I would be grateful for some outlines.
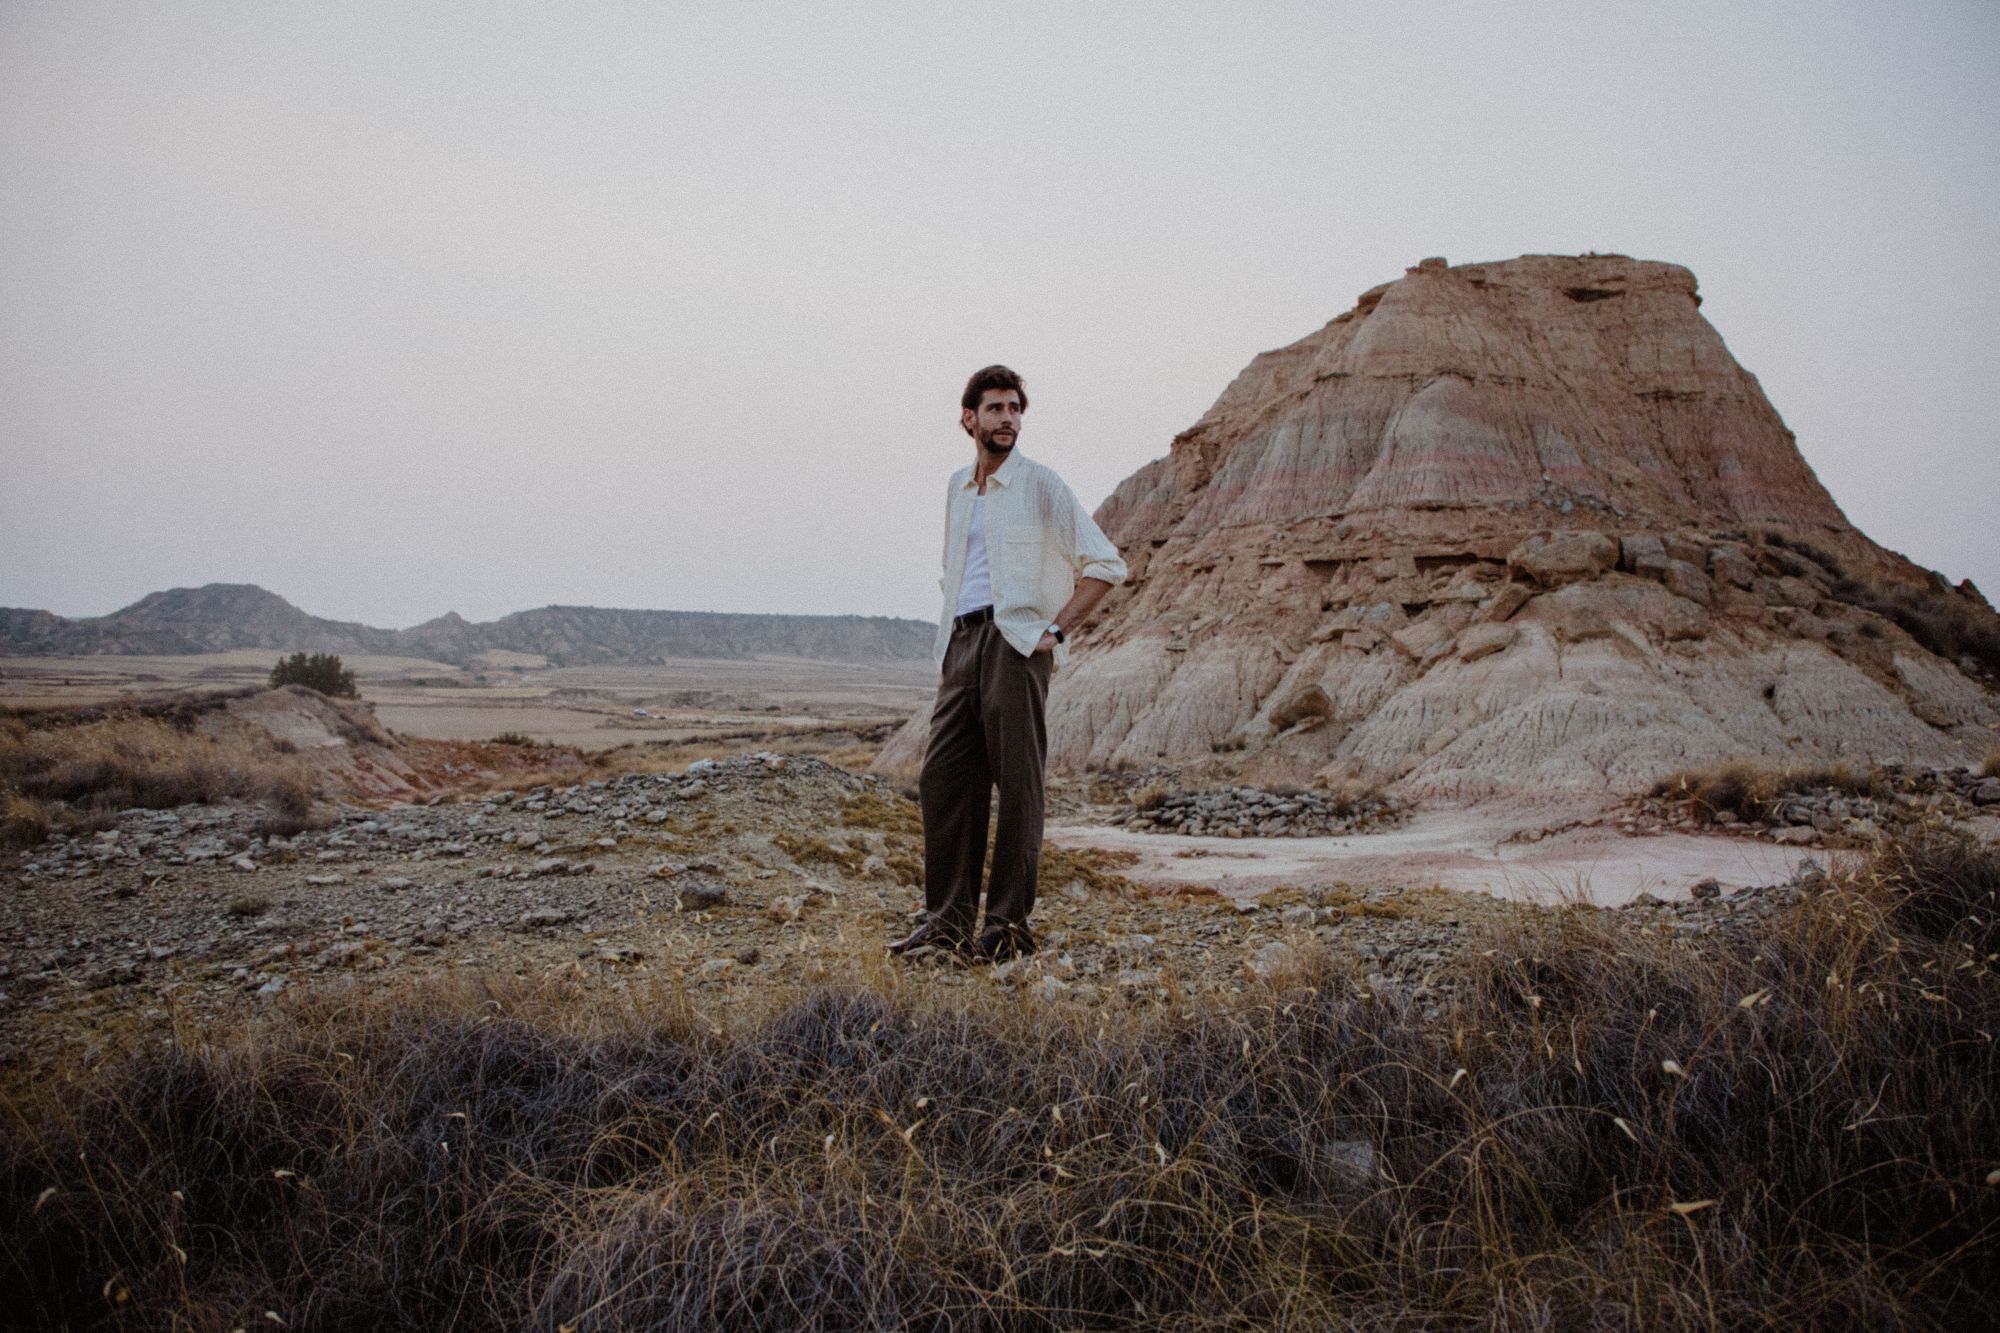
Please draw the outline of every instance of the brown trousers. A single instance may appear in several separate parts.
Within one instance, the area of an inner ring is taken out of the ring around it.
[[[1034,903],[1044,818],[1044,776],[1047,742],[1044,712],[1052,659],[1044,653],[1023,658],[990,621],[954,628],[946,653],[919,784],[924,835],[926,907],[931,919],[949,934],[970,938],[977,919],[992,791],[997,787],[999,798],[990,882],[986,885],[986,926],[1024,929]]]

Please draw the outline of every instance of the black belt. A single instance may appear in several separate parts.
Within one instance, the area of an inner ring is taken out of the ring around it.
[[[955,617],[953,622],[954,628],[963,628],[992,621],[994,617],[994,608],[989,605]]]

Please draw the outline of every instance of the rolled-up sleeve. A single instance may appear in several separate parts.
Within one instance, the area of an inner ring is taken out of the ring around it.
[[[1070,526],[1073,533],[1071,562],[1079,578],[1097,579],[1116,586],[1127,578],[1127,568],[1119,552],[1066,485],[1065,492],[1071,514]]]

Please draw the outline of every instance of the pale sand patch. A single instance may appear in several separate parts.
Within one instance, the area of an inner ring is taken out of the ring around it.
[[[1611,907],[1648,893],[1663,899],[1685,898],[1690,884],[1712,877],[1727,890],[1786,881],[1807,856],[1821,863],[1845,855],[1718,835],[1670,834],[1636,837],[1596,823],[1559,828],[1532,842],[1515,840],[1517,835],[1549,829],[1549,821],[1524,818],[1519,808],[1469,807],[1422,810],[1398,827],[1378,832],[1336,837],[1237,839],[1137,832],[1118,827],[1083,824],[1049,828],[1048,839],[1064,847],[1112,849],[1137,854],[1141,860],[1119,872],[1140,883],[1164,887],[1208,886],[1233,896],[1252,896],[1280,885],[1308,885],[1336,882],[1367,886],[1443,887],[1536,902],[1583,901]]]

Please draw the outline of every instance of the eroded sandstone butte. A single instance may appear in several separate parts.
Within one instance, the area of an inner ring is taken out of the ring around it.
[[[1985,754],[2000,723],[1990,661],[1958,651],[1962,636],[1925,634],[1935,653],[1897,623],[1944,622],[2000,644],[2000,623],[1970,584],[1955,589],[1856,531],[1815,476],[1775,409],[1701,314],[1694,274],[1673,264],[1589,254],[1462,265],[1427,259],[1303,340],[1255,358],[1170,452],[1122,482],[1096,516],[1127,557],[1133,577],[1106,602],[1050,696],[1051,761],[1065,767],[1168,763],[1271,776],[1386,779],[1408,794],[1450,797],[1632,791],[1679,767],[1722,759],[1962,762]],[[878,767],[907,776],[922,756],[922,713],[885,750]]]

